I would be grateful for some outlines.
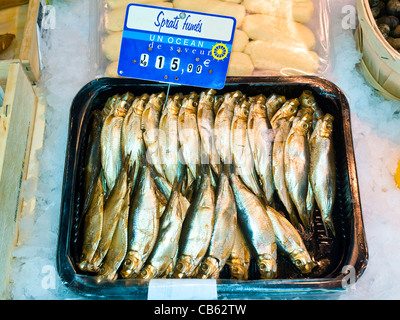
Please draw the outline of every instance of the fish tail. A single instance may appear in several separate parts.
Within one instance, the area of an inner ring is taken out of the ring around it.
[[[334,237],[336,237],[336,233],[333,222],[331,218],[323,217],[322,219],[326,235],[329,236],[329,231],[331,232]]]
[[[97,120],[100,127],[103,125],[103,118],[102,111],[100,110],[95,110],[92,112],[93,116],[96,118],[96,122]]]
[[[302,213],[299,212],[299,215],[302,223],[306,231],[309,233],[311,232],[311,221],[307,213],[307,211],[306,211]]]
[[[227,176],[229,177],[233,172],[233,166],[232,164],[228,164],[222,163],[221,165],[222,167],[221,172],[222,172]]]
[[[210,172],[209,168],[209,164],[199,164],[201,165],[196,165],[196,175],[197,177],[202,176],[208,175]]]
[[[138,170],[137,165],[137,161],[135,160],[133,164],[128,168],[128,190],[132,190],[135,187],[137,174],[136,171]]]
[[[175,191],[181,192],[183,183],[184,182],[185,174],[183,173],[182,175],[178,176],[175,177],[174,182],[172,186],[171,192],[171,196]]]

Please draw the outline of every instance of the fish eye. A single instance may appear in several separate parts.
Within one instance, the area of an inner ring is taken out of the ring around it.
[[[132,262],[130,259],[127,259],[124,264],[127,266],[128,266],[133,263]]]
[[[197,102],[195,100],[192,105],[195,107],[197,107]]]
[[[295,260],[295,265],[298,266],[302,265],[302,261],[300,259],[296,259],[298,260]]]
[[[176,269],[179,270],[179,271],[183,269],[183,265],[184,264],[180,263],[176,265]]]
[[[308,124],[303,124],[303,128],[306,129],[308,128]]]
[[[205,264],[204,263],[201,267],[202,270],[205,271],[208,269],[208,266]]]

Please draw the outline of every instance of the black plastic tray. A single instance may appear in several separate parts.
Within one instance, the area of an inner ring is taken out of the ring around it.
[[[278,279],[270,280],[258,280],[257,272],[253,262],[250,267],[250,276],[248,281],[239,281],[224,279],[217,279],[217,293],[219,299],[257,299],[261,297],[279,297],[301,296],[306,297],[311,294],[341,290],[359,278],[365,270],[368,259],[368,254],[362,216],[351,129],[349,105],[342,91],[335,85],[327,80],[311,76],[302,77],[229,77],[225,87],[219,93],[240,90],[250,97],[263,92],[266,96],[272,93],[285,95],[287,99],[299,97],[302,91],[307,89],[313,92],[321,109],[332,114],[335,118],[334,125],[334,134],[335,156],[337,171],[337,194],[334,207],[334,222],[337,235],[334,239],[325,235],[319,212],[315,212],[315,242],[306,243],[311,253],[320,265],[310,275],[304,276],[298,273],[288,262],[280,257],[278,261]],[[88,83],[78,93],[72,103],[70,114],[70,120],[63,186],[57,264],[59,274],[64,284],[74,291],[91,298],[126,299],[147,299],[149,281],[126,279],[97,283],[91,275],[84,274],[77,269],[76,262],[79,255],[79,246],[78,223],[83,202],[82,187],[82,170],[87,140],[92,119],[92,111],[103,107],[107,98],[117,93],[122,94],[129,91],[136,95],[144,93],[154,93],[162,90],[167,91],[168,85],[139,80],[112,78],[101,78]],[[203,88],[171,85],[170,94],[177,92],[188,93],[192,91],[200,92]]]

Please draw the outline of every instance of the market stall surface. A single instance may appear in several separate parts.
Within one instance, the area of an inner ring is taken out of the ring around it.
[[[56,263],[61,198],[70,106],[73,98],[83,85],[93,79],[91,60],[89,54],[90,45],[88,20],[90,20],[87,1],[63,2],[54,2],[56,17],[56,27],[50,31],[48,39],[41,45],[44,67],[39,85],[47,100],[48,106],[45,113],[46,124],[43,148],[35,155],[40,162],[40,172],[37,189],[30,188],[33,182],[29,180],[24,183],[24,196],[28,198],[34,196],[38,199],[33,213],[22,212],[18,244],[14,250],[7,295],[7,299],[84,299],[68,289],[57,276]],[[361,199],[362,210],[369,253],[369,261],[365,272],[355,284],[338,293],[313,296],[312,299],[400,299],[400,271],[398,267],[400,260],[400,190],[396,186],[394,178],[397,163],[400,159],[400,102],[389,102],[378,96],[359,73],[356,66],[361,56],[356,50],[353,34],[355,29],[345,30],[342,24],[343,19],[350,11],[343,10],[344,6],[349,5],[355,8],[355,1],[347,0],[331,1],[331,39],[334,51],[332,72],[326,77],[344,91],[349,102],[351,110],[351,120]]]

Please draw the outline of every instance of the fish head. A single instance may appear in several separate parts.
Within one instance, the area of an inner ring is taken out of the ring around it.
[[[133,107],[136,114],[140,115],[142,114],[144,109],[146,105],[149,100],[149,95],[145,93],[145,94],[142,95],[137,102]]]
[[[151,106],[157,111],[155,112],[159,112],[161,111],[163,107],[165,102],[166,96],[164,92],[159,92],[161,93],[156,94],[153,100],[152,101]]]
[[[214,101],[214,114],[218,114],[217,113],[219,110],[221,106],[224,101],[224,96],[215,96]]]
[[[265,104],[266,103],[266,99],[265,95],[261,94],[260,94],[256,96],[255,99],[256,102],[259,103]]]
[[[278,96],[278,97],[273,104],[274,105],[281,105],[285,103],[286,101],[286,100],[285,96]]]
[[[225,97],[223,105],[229,112],[233,112],[237,104],[240,104],[241,99],[244,97],[243,93],[240,91],[238,90],[236,91],[225,94],[224,98]]]
[[[240,90],[236,90],[238,91],[234,91],[231,95],[231,98],[236,101],[237,101],[243,97],[244,95]]]
[[[81,261],[78,263],[77,264],[78,268],[83,271],[89,271],[88,265],[89,267],[89,262],[87,261],[86,254],[82,254],[81,257]]]
[[[109,280],[111,281],[116,280],[116,279],[118,276],[116,272],[105,266],[101,266],[95,278],[97,282],[100,282],[105,280]]]
[[[312,122],[312,115],[308,114],[304,114],[301,118],[297,116],[297,120],[299,121],[294,121],[293,125],[293,129],[297,134],[305,136],[311,126]]]
[[[285,103],[280,110],[282,110],[282,116],[285,117],[289,118],[295,114],[297,113],[298,108],[300,104],[298,99],[296,97],[295,99],[291,99],[286,102]]]
[[[143,109],[147,109],[150,105],[154,104],[155,100],[156,100],[157,94],[153,93],[149,96],[149,97],[147,102],[144,107],[146,107]]]
[[[123,262],[121,272],[120,270],[120,275],[124,278],[130,278],[135,277],[135,276],[139,271],[142,265],[142,261],[141,257],[139,253],[131,250],[127,254]]]
[[[104,112],[106,116],[111,115],[113,115],[117,107],[119,106],[122,96],[118,95],[115,95],[115,97],[111,103],[110,104],[109,109],[103,109]]]
[[[314,112],[316,109],[316,102],[314,97],[311,97],[304,99],[302,103],[303,106],[309,108],[311,108]]]
[[[223,97],[223,101],[222,103],[226,104],[230,103],[231,99],[232,100],[234,92],[228,92],[224,94]]]
[[[309,115],[313,116],[314,112],[312,108],[308,107],[302,107],[298,110],[297,115],[297,116],[301,117],[305,115],[305,114],[309,114]]]
[[[211,90],[201,92],[200,95],[200,101],[201,103],[205,103],[207,105],[211,105],[213,104],[215,100],[216,90],[212,89],[209,89]]]
[[[311,108],[314,112],[316,109],[316,102],[313,94],[311,90],[304,90],[300,97],[302,107],[306,107]]]
[[[80,270],[88,272],[98,272],[100,267],[99,266],[96,262],[96,266],[91,260],[86,253],[82,252],[81,256],[80,257],[80,262],[76,264]]]
[[[178,114],[179,111],[182,103],[183,95],[182,93],[176,93],[173,97],[172,103],[171,107],[174,114]]]
[[[139,101],[140,101],[140,97],[135,97],[135,98],[131,106],[128,110],[126,114],[127,116],[132,110],[135,111],[136,111],[136,107]]]
[[[267,99],[266,103],[268,103],[268,104],[273,102],[276,101],[277,97],[278,99],[278,95],[274,93],[270,95]]]
[[[265,104],[266,102],[266,97],[262,94],[260,94],[256,96],[249,97],[249,101],[252,103],[258,103]]]
[[[291,99],[285,102],[281,108],[275,113],[271,120],[271,123],[277,123],[280,119],[285,118],[289,119],[297,113],[298,108],[299,104],[300,104],[298,99],[296,97],[295,99]]]
[[[250,108],[250,102],[246,100],[248,99],[243,98],[243,101],[239,104],[236,105],[234,109],[234,116],[239,117],[237,118],[247,119],[248,117],[249,112]]]
[[[102,111],[104,115],[105,116],[109,115],[112,111],[114,109],[115,105],[121,98],[118,94],[116,94],[109,98],[108,98],[103,108],[103,111]]]
[[[275,107],[283,105],[286,101],[286,100],[285,96],[281,96],[276,94],[272,94],[267,98],[266,103],[268,105],[275,108]]]
[[[243,280],[247,280],[248,276],[248,270],[245,264],[240,261],[240,259],[231,259],[231,261],[226,263],[229,267],[231,279]]]
[[[199,269],[199,271],[197,277],[202,279],[206,279],[211,278],[211,277],[214,273],[219,272],[219,265],[218,260],[212,257],[206,257],[202,263]]]
[[[182,101],[182,106],[185,107],[187,103],[188,99],[188,96],[186,95],[184,95]],[[183,107],[182,109],[184,109]]]
[[[265,118],[267,117],[267,106],[265,102],[265,96],[263,97],[255,98],[250,108],[253,113],[260,117]]]
[[[175,266],[172,276],[172,278],[185,278],[191,270],[193,266],[192,265],[191,261],[191,257],[187,255],[182,255],[178,260]]]
[[[277,264],[276,259],[275,259],[269,255],[262,255],[258,257],[257,263],[259,270],[261,279],[273,279],[277,277]]]
[[[233,94],[233,92],[228,92],[223,95],[224,98],[224,101],[227,102],[232,98]]]
[[[119,117],[124,117],[129,109],[133,103],[135,99],[134,95],[129,92],[126,92],[121,98],[117,104],[116,105],[114,111],[114,116]]]
[[[111,96],[113,97],[109,97],[106,102],[103,108],[103,112],[106,114],[108,114],[112,108],[112,106],[116,99],[116,96]]]
[[[183,103],[182,106],[185,108],[183,109],[190,111],[188,112],[192,112],[196,113],[197,111],[198,106],[199,96],[196,92],[191,92],[186,98]]]
[[[86,271],[90,272],[95,273],[99,272],[100,267],[94,264],[90,263],[88,263],[86,267]]]
[[[311,273],[312,269],[317,265],[311,258],[307,251],[295,250],[291,255],[291,259],[297,269],[299,269],[302,274],[306,274]]]
[[[181,93],[177,93],[170,97],[169,96],[168,101],[166,106],[164,110],[163,109],[163,114],[169,113],[174,115],[178,115],[182,104],[183,94]]]
[[[147,264],[141,271],[138,277],[139,279],[143,279],[147,280],[155,278],[158,274],[158,270],[151,264]]]
[[[332,115],[328,114],[326,114],[322,119],[321,126],[320,124],[319,130],[319,134],[321,137],[330,138],[332,134],[333,128],[333,122],[334,118]]]

